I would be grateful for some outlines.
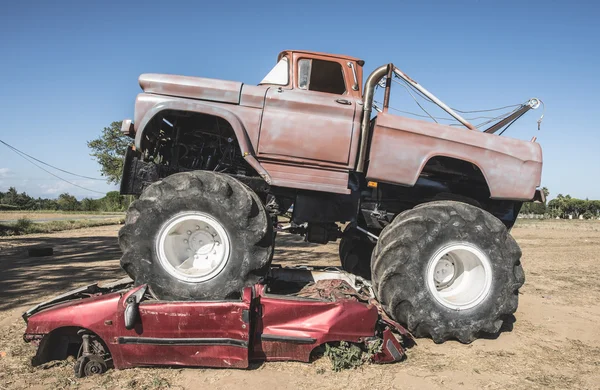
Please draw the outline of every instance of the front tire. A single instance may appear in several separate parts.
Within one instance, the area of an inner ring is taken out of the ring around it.
[[[158,298],[167,300],[225,299],[238,296],[243,288],[255,283],[266,274],[272,257],[273,247],[272,223],[258,196],[248,187],[230,176],[206,171],[196,171],[175,174],[149,186],[129,208],[125,224],[119,231],[119,241],[122,251],[121,266],[134,280],[137,285],[147,284]]]
[[[386,312],[396,320],[405,324],[416,337],[430,337],[437,343],[450,339],[457,339],[464,343],[470,343],[482,333],[497,334],[505,319],[516,311],[518,304],[518,289],[524,284],[524,276],[520,261],[521,251],[502,222],[484,210],[464,203],[452,201],[442,201],[423,204],[400,214],[382,231],[373,254],[372,272],[375,291]]]

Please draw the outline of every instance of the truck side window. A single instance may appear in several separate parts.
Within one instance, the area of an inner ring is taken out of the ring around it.
[[[346,91],[344,76],[342,67],[339,63],[314,59],[300,59],[298,62],[298,87],[301,89],[337,94],[344,94]]]

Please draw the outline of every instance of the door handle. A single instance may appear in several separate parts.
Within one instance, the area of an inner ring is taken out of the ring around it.
[[[336,99],[335,102],[339,104],[347,105],[351,105],[352,104],[351,101],[344,99]]]

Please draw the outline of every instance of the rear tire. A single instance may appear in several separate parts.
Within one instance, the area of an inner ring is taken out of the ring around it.
[[[437,344],[449,339],[457,339],[464,343],[470,343],[483,333],[494,334],[499,332],[504,320],[516,311],[518,304],[518,289],[524,284],[524,276],[520,260],[521,252],[517,244],[501,221],[485,211],[468,204],[452,201],[441,201],[424,204],[400,214],[382,231],[374,251],[372,265],[373,284],[376,294],[386,311],[391,317],[404,324],[417,337],[431,337]]]
[[[121,266],[137,284],[148,284],[158,299],[171,300],[223,299],[239,296],[243,287],[254,284],[267,272],[273,253],[273,231],[271,221],[258,196],[244,184],[229,176],[206,171],[197,171],[175,174],[149,186],[129,208],[125,224],[119,231],[119,241],[122,251]]]

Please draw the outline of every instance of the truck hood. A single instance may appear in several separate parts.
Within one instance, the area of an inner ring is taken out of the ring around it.
[[[144,92],[154,94],[180,97],[203,100],[236,104],[240,104],[240,95],[243,83],[239,82],[205,78],[163,74],[153,74],[142,74],[139,78],[139,82],[140,86]]]

